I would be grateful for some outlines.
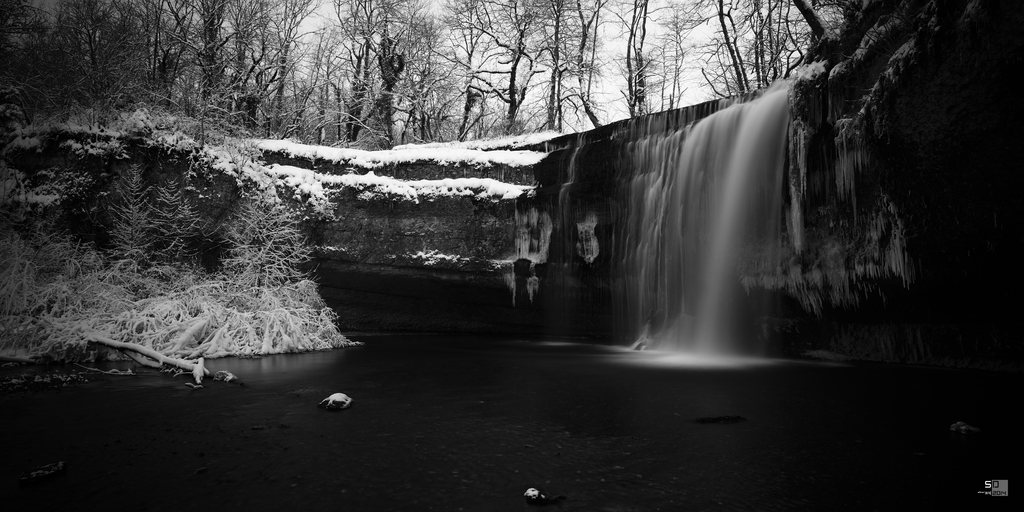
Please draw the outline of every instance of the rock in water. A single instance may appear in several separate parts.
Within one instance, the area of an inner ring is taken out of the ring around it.
[[[702,417],[695,419],[694,422],[708,424],[706,423],[725,424],[738,423],[746,420],[747,419],[741,416],[732,415],[730,416]]]
[[[63,460],[58,462],[49,464],[35,468],[23,473],[19,481],[19,485],[26,486],[45,481],[57,476],[65,473],[66,469],[66,464]]]
[[[230,372],[223,370],[221,370],[216,372],[214,376],[214,380],[217,381],[231,382],[237,380],[237,376],[236,376]]]
[[[347,408],[351,406],[353,399],[344,393],[334,393],[320,402],[317,407],[322,407],[328,410],[339,410]]]
[[[552,497],[550,497],[543,492],[536,488],[531,487],[525,491],[524,496],[527,504],[533,506],[543,506],[558,502],[566,499],[566,497],[561,495]]]
[[[980,429],[976,427],[972,426],[961,421],[958,421],[950,426],[950,430],[962,434],[976,434],[980,433]]]

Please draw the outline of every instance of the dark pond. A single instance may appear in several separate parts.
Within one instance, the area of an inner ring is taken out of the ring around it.
[[[214,382],[195,392],[184,386],[185,378],[154,374],[130,378],[105,377],[68,390],[0,395],[0,435],[6,444],[0,470],[3,510],[67,510],[102,507],[109,510],[389,510],[498,511],[527,509],[522,493],[530,486],[569,498],[550,510],[609,511],[686,510],[927,510],[962,505],[978,510],[1020,501],[983,495],[985,480],[1002,479],[1020,482],[1020,427],[1021,379],[1019,375],[885,365],[843,365],[763,360],[739,366],[701,366],[670,358],[602,346],[495,338],[411,336],[365,336],[366,346],[333,352],[209,362],[212,369],[229,369],[245,382],[244,387]],[[60,460],[68,462],[67,474],[32,487],[19,487],[16,480],[25,469]],[[356,400],[349,410],[329,412],[314,406],[333,392],[345,392]],[[959,420],[983,429],[970,437],[948,431]],[[746,421],[699,423],[698,417],[742,416]]]

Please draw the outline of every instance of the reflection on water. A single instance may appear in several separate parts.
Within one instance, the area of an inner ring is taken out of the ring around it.
[[[719,369],[730,368],[735,369],[782,364],[789,361],[778,359],[722,355],[655,350],[635,352],[633,357],[627,358],[624,362],[632,364],[693,369]]]
[[[163,471],[168,486],[195,485],[193,474],[201,464],[217,477],[216,493],[198,498],[207,509],[237,499],[229,508],[280,509],[299,507],[316,510],[523,510],[522,491],[535,486],[570,497],[560,510],[812,510],[935,509],[951,500],[975,498],[983,480],[1003,477],[1018,464],[1021,444],[1013,407],[992,407],[993,389],[1005,404],[1020,403],[1021,376],[879,365],[827,365],[778,360],[697,357],[556,340],[417,335],[362,338],[366,346],[328,352],[208,361],[209,369],[235,372],[246,386],[213,383],[195,392],[184,386],[185,379],[153,374],[107,381],[102,389],[86,386],[55,397],[64,401],[60,407],[12,404],[34,412],[53,410],[75,419],[74,430],[89,432],[90,446],[147,446],[153,432],[191,443],[204,439],[203,459],[132,457],[137,465],[122,484],[67,480],[67,497],[97,492],[112,499],[152,481],[149,476]],[[19,442],[52,449],[55,456],[76,452],[74,437],[57,424],[18,414],[6,416],[0,426],[20,433]],[[122,470],[120,453],[75,461],[85,471],[101,475]],[[318,402],[331,393],[344,392],[355,399],[353,408],[334,413],[315,408]],[[947,427],[957,420],[982,428],[984,436],[952,435]],[[695,423],[698,417],[743,416],[747,421],[727,425]],[[42,509],[58,510],[60,493],[32,495]],[[113,428],[103,416],[123,412],[120,422],[133,428]]]
[[[847,364],[835,362],[806,361],[789,359],[719,355],[695,352],[684,352],[660,350],[654,350],[636,351],[624,349],[625,354],[620,363],[645,366],[688,369],[739,369],[781,365],[806,365],[840,367],[848,366]]]

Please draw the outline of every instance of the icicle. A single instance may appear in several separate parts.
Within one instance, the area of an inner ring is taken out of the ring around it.
[[[577,228],[578,238],[576,245],[577,254],[581,257],[589,264],[593,263],[600,251],[597,238],[594,231],[598,220],[595,212],[588,212],[584,220],[576,224]]]
[[[527,259],[534,263],[544,263],[548,260],[552,223],[550,215],[546,212],[539,212],[536,208],[532,207],[524,212],[516,211],[516,250],[515,259]]]
[[[538,276],[532,276],[527,279],[527,291],[529,299],[532,305],[534,298],[535,294],[539,291],[539,286],[540,282]]]
[[[806,124],[799,120],[792,120],[790,126],[789,134],[790,142],[790,168],[788,185],[791,204],[788,220],[788,227],[791,244],[799,255],[804,249],[803,199],[806,193],[807,173],[807,154],[812,133]]]
[[[508,262],[504,267],[503,274],[503,278],[507,288],[510,290],[512,298],[513,307],[515,307],[516,301],[516,289],[517,287],[516,278],[512,262]]]
[[[851,201],[856,215],[856,175],[869,167],[868,153],[864,144],[864,136],[860,128],[861,116],[855,119],[845,118],[835,122],[836,133],[834,143],[836,148],[837,158],[835,168],[836,191],[841,199]]]

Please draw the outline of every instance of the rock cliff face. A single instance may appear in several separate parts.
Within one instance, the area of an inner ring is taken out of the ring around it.
[[[539,152],[499,149],[484,153],[463,148],[428,148],[367,153],[344,152],[306,146],[279,147],[268,142],[262,156],[272,169],[315,169],[327,194],[329,206],[308,221],[310,238],[319,257],[314,266],[322,295],[338,312],[345,330],[353,331],[468,332],[536,334],[545,332],[542,311],[527,300],[515,300],[526,291],[509,286],[516,240],[516,202],[530,192],[532,180],[530,166],[545,155]],[[305,199],[304,184],[296,184],[296,195]],[[344,183],[330,182],[337,176],[348,176],[352,179]]]
[[[1024,54],[1024,6],[1015,2],[972,2],[875,1],[850,14],[844,32],[825,36],[809,53],[806,65],[791,84],[787,166],[777,215],[781,228],[773,243],[742,248],[736,278],[743,286],[765,333],[776,332],[776,349],[791,353],[818,347],[867,359],[986,366],[1021,363],[1021,345],[1012,340],[1009,324],[1021,275],[1015,269],[1024,230],[1024,203],[1016,198],[1022,179],[1015,147],[1023,134],[1024,101],[1012,89],[1011,76]],[[520,203],[520,230],[532,234],[531,245],[547,247],[542,254],[518,252],[527,261],[517,267],[520,285],[538,277],[539,301],[552,305],[587,310],[592,318],[624,319],[625,280],[638,278],[623,271],[630,238],[628,180],[651,169],[637,168],[637,147],[670,140],[679,127],[719,110],[726,104],[714,102],[548,141],[549,157],[535,167],[539,190],[533,198]],[[625,337],[636,336],[637,325],[614,325],[608,321],[596,327]],[[550,231],[549,243],[535,239]]]
[[[463,148],[432,148],[373,153],[304,146],[276,141],[257,143],[240,141],[224,146],[202,145],[177,133],[173,135],[145,126],[134,132],[59,124],[47,127],[23,127],[7,139],[4,149],[4,199],[31,203],[56,215],[63,226],[102,246],[106,244],[114,182],[129,166],[139,165],[149,186],[179,180],[207,223],[209,236],[202,250],[204,264],[218,265],[221,227],[244,197],[258,195],[285,202],[304,214],[304,223],[317,258],[310,266],[320,284],[320,293],[339,314],[340,328],[345,331],[468,332],[537,334],[544,331],[542,313],[528,301],[527,290],[509,288],[515,250],[517,199],[533,187],[517,184],[533,180],[529,165],[542,158],[544,153],[512,150],[485,152]]]
[[[515,225],[515,199],[496,200],[467,197],[439,197],[418,202],[378,198],[360,199],[357,190],[344,190],[334,198],[333,219],[310,222],[310,235],[319,257],[316,268],[322,296],[340,313],[346,329],[356,331],[481,332],[532,333],[542,329],[537,310],[521,303],[516,309],[504,275],[511,271]]]
[[[865,218],[865,206],[883,197],[891,217],[899,219],[908,261],[905,284],[883,279],[876,284],[879,291],[853,311],[836,310],[827,316],[840,322],[829,327],[839,345],[886,360],[949,361],[983,365],[986,358],[1021,361],[1021,345],[1013,340],[1010,321],[1016,308],[1015,291],[1022,283],[1015,269],[1024,230],[1024,204],[1016,196],[1023,182],[1016,148],[1024,133],[1024,101],[1014,89],[1012,78],[1024,55],[1024,6],[1017,1],[887,2],[870,2],[851,15],[844,33],[819,42],[812,54],[828,71],[795,86],[793,139],[804,146],[802,176],[846,185],[852,210],[844,216],[848,225]]]

